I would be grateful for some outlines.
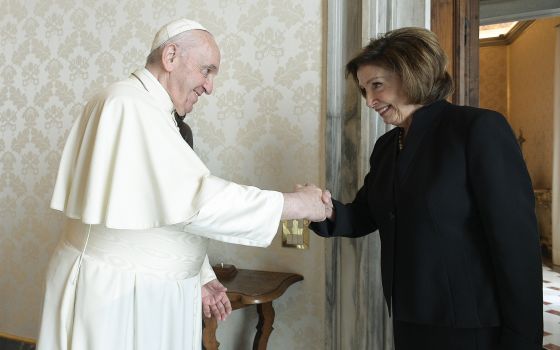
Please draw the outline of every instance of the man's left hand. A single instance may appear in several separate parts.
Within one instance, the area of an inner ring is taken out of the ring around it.
[[[202,286],[202,307],[204,316],[208,318],[214,316],[218,320],[223,321],[232,312],[231,304],[226,294],[227,289],[216,279],[215,279]]]

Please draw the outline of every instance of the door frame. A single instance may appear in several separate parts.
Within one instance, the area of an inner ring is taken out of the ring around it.
[[[454,92],[450,101],[456,104],[478,107],[479,101],[479,0],[431,0],[431,30],[437,35],[442,46],[448,57],[448,70],[454,81]]]

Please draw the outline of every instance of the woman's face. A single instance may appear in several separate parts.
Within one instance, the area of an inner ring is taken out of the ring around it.
[[[400,77],[395,73],[375,65],[363,65],[358,68],[357,75],[359,87],[369,107],[374,109],[378,112],[385,123],[406,128],[410,123],[411,119],[409,117],[422,105],[416,105],[408,103],[408,99],[402,85]]]

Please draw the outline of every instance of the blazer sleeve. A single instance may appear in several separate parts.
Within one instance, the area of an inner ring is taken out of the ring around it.
[[[355,198],[351,203],[345,204],[333,199],[335,217],[334,221],[327,220],[320,222],[310,224],[309,227],[317,234],[324,237],[334,237],[338,236],[351,237],[358,237],[366,235],[378,229],[374,220],[369,207],[368,200],[368,179],[370,175],[369,173],[364,180],[364,184],[357,194]]]
[[[496,282],[501,318],[502,336],[500,349],[516,349],[521,350],[542,349],[543,324],[542,303],[542,265],[540,257],[540,246],[536,220],[534,195],[530,178],[517,141],[509,125],[503,116],[495,112],[485,111],[475,118],[471,125],[467,147],[468,174],[483,227],[492,255],[492,261]]]

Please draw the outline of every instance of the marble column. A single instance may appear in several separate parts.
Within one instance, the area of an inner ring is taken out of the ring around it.
[[[362,45],[361,34],[361,1],[328,0],[327,73],[327,92],[326,153],[326,187],[331,190],[334,197],[343,201],[350,201],[358,188],[358,155],[360,143],[360,96],[352,81],[345,78],[345,64]],[[360,331],[345,327],[345,325],[355,326],[357,319],[351,315],[358,311],[350,293],[354,292],[356,281],[347,272],[362,264],[343,261],[341,256],[351,256],[346,253],[342,240],[336,239],[327,240],[326,251],[326,330],[325,349],[353,349],[348,342],[348,337],[363,336]]]
[[[369,156],[377,139],[389,129],[375,112],[366,107],[352,79],[345,80],[344,68],[347,61],[374,36],[392,29],[405,26],[429,27],[429,0],[328,0],[327,70],[326,174],[327,188],[331,190],[334,197],[345,202],[352,200],[369,168]],[[326,255],[327,310],[326,349],[340,350],[393,349],[392,330],[381,288],[380,257],[380,242],[377,232],[358,239],[332,239],[327,242]]]

